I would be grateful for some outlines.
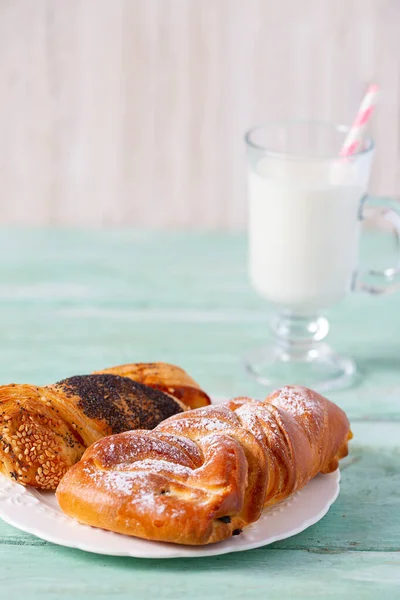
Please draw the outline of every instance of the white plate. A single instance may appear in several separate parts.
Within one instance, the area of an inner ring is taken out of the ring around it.
[[[0,475],[0,515],[5,521],[19,529],[56,544],[101,554],[150,558],[198,557],[216,555],[256,548],[297,534],[320,520],[338,496],[340,475],[339,470],[327,475],[319,475],[301,490],[276,507],[265,511],[260,520],[246,528],[242,534],[219,543],[198,547],[170,544],[143,540],[110,532],[80,524],[63,514],[58,506],[53,492],[45,492],[31,488],[26,488]]]
[[[57,503],[54,493],[23,487],[0,474],[0,517],[10,524],[21,530],[53,543],[100,554],[137,557],[142,558],[167,558],[211,556],[257,548],[293,536],[319,521],[327,512],[339,493],[340,472],[339,470],[327,475],[318,475],[301,490],[280,504],[265,511],[258,521],[245,529],[242,534],[218,543],[199,547],[179,545],[143,540],[83,525],[63,514]]]

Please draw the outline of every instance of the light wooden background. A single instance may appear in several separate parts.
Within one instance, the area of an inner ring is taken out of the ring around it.
[[[375,80],[385,90],[372,127],[379,147],[371,189],[378,194],[398,194],[400,185],[400,0],[0,0],[0,223],[97,226],[130,224],[149,227],[186,227],[241,228],[245,221],[245,163],[242,133],[249,126],[267,118],[305,116],[350,121],[367,83]]]

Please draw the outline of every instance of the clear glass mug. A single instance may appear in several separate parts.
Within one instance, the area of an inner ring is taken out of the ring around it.
[[[369,286],[358,271],[358,251],[360,230],[366,207],[384,208],[383,217],[389,220],[399,243],[400,237],[400,216],[394,200],[379,201],[368,198],[366,192],[374,151],[374,142],[369,136],[362,140],[359,151],[350,157],[338,157],[349,127],[316,121],[273,123],[251,129],[245,136],[249,166],[248,195],[249,275],[254,289],[276,308],[271,325],[274,340],[272,345],[249,352],[245,359],[247,369],[264,385],[275,386],[290,382],[307,385],[321,391],[345,386],[351,382],[356,371],[353,360],[339,355],[324,342],[329,330],[328,321],[321,313],[344,298],[352,290],[359,289],[374,294],[385,293],[393,288],[395,278],[400,272],[398,267],[370,273],[383,277],[383,287]]]

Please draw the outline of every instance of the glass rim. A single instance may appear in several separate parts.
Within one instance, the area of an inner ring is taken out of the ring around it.
[[[338,132],[343,133],[348,133],[352,127],[332,121],[305,119],[294,119],[290,120],[284,120],[268,121],[252,127],[245,132],[244,139],[247,145],[255,150],[262,151],[265,156],[269,156],[273,158],[284,160],[312,160],[328,161],[340,159],[339,151],[338,147],[338,154],[325,156],[301,155],[274,151],[265,146],[258,144],[251,139],[256,132],[276,126],[307,125],[317,125],[332,128]],[[375,143],[372,136],[365,136],[366,147],[352,154],[349,158],[353,159],[367,154],[371,152],[375,149]]]

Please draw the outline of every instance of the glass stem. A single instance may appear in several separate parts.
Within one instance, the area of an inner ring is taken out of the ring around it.
[[[316,315],[296,315],[291,313],[281,312],[276,315],[271,323],[271,329],[277,344],[289,351],[294,352],[298,351],[303,352],[311,349],[328,335],[329,329],[329,324],[326,318]]]

